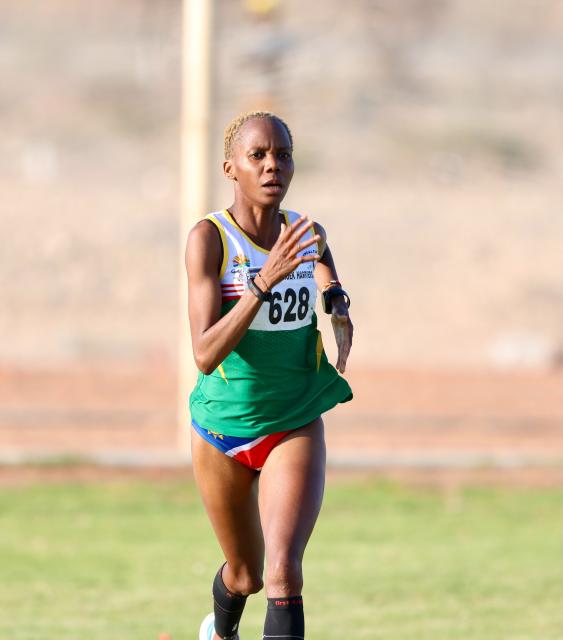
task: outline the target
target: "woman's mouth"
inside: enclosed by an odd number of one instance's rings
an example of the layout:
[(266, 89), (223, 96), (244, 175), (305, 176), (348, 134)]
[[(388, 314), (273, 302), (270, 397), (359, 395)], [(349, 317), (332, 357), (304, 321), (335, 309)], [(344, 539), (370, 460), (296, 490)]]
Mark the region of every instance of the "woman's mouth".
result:
[(271, 180), (267, 182), (262, 185), (262, 188), (266, 190), (268, 192), (273, 194), (277, 194), (281, 192), (283, 190), (283, 186), (280, 182)]

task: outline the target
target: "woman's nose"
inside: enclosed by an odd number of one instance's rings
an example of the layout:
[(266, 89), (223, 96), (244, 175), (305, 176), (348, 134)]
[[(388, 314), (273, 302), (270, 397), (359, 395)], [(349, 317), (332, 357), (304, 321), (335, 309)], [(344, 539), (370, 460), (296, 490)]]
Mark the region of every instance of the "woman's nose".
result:
[(279, 170), (278, 159), (275, 153), (270, 153), (266, 155), (266, 170), (275, 171)]

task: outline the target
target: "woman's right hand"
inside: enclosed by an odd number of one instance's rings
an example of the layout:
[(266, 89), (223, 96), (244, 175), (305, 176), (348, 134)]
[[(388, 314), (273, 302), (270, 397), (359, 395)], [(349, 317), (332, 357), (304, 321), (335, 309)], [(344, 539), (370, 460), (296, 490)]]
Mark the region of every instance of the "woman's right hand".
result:
[(305, 217), (301, 217), (288, 227), (282, 222), (280, 235), (271, 250), (268, 258), (260, 271), (260, 279), (266, 282), (270, 289), (283, 280), (302, 263), (318, 261), (320, 257), (316, 252), (303, 256), (296, 255), (304, 249), (316, 243), (321, 239), (320, 235), (316, 235), (300, 243), (300, 239), (313, 227), (314, 222)]

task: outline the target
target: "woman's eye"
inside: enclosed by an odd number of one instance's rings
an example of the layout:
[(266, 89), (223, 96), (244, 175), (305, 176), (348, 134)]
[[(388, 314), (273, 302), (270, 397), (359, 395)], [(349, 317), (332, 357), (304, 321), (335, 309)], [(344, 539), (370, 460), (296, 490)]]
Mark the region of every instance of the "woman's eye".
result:
[(251, 154), (251, 157), (258, 159), (260, 159), (264, 157), (264, 152), (260, 151), (258, 151)]
[(287, 152), (280, 152), (278, 155), (279, 158), (285, 160), (287, 160), (291, 158), (291, 154)]

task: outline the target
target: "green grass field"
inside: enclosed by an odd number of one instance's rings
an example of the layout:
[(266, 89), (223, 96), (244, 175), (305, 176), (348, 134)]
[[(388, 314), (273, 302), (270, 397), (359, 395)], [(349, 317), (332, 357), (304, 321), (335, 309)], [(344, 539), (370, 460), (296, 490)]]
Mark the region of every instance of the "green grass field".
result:
[[(469, 489), (449, 497), (437, 491), (403, 488), (374, 481), (342, 481), (329, 483), (323, 511), (306, 556), (304, 595), (309, 639), (462, 640), (561, 640), (563, 636), (563, 556), (562, 497), (561, 491)], [(200, 620), (210, 610), (210, 584), (221, 557), (193, 485), (177, 480), (155, 483), (138, 481), (83, 485), (59, 484), (0, 489), (0, 637), (12, 640), (156, 640), (165, 631), (175, 640), (196, 639)], [(241, 629), (243, 640), (260, 639), (265, 597), (261, 594), (250, 598)]]

